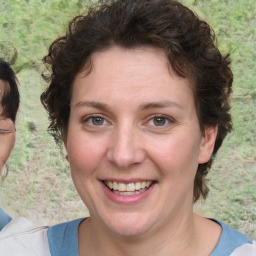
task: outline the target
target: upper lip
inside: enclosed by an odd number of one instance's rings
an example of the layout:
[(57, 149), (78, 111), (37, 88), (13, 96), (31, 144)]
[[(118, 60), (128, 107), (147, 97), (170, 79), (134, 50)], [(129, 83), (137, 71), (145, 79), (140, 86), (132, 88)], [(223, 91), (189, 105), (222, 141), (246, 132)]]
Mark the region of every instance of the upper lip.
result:
[(131, 183), (142, 182), (146, 181), (155, 182), (156, 180), (144, 178), (140, 178), (126, 179), (119, 179), (111, 178), (107, 178), (105, 179), (101, 179), (101, 181), (106, 181), (104, 182), (109, 181), (114, 182), (127, 184)]

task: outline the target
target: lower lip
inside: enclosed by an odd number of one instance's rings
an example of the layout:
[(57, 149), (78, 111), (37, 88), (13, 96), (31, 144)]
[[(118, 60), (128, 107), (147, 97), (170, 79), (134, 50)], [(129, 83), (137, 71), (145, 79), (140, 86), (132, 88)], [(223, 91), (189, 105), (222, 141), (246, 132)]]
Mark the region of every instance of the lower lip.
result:
[(112, 201), (118, 204), (128, 205), (132, 204), (136, 204), (139, 203), (147, 198), (153, 191), (155, 187), (156, 183), (156, 182), (154, 183), (146, 190), (145, 191), (138, 194), (132, 195), (120, 195), (113, 192), (108, 188), (105, 186), (103, 182), (101, 182), (102, 186), (103, 186), (103, 190), (107, 197)]

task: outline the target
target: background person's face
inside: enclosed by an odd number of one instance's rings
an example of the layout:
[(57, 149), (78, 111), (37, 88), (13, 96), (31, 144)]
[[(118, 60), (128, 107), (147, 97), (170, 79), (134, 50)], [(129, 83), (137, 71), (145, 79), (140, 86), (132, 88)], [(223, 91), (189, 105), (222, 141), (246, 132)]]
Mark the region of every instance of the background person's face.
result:
[(6, 162), (14, 146), (15, 140), (15, 129), (14, 124), (11, 119), (7, 118), (9, 119), (1, 119), (0, 122), (0, 171), (3, 167), (3, 166)]
[(130, 50), (114, 47), (103, 52), (95, 53), (92, 57), (93, 67), (91, 72), (86, 76), (84, 71), (78, 75), (74, 82), (71, 103), (71, 110), (66, 145), (74, 183), (82, 199), (89, 209), (90, 214), (99, 225), (121, 235), (138, 235), (174, 224), (178, 225), (186, 216), (192, 213), (194, 177), (199, 163), (207, 162), (211, 155), (216, 133), (213, 128), (206, 131), (207, 136), (203, 137), (200, 130), (193, 97), (193, 93), (188, 80), (177, 76), (170, 67), (163, 52), (152, 48), (139, 48)]
[(1, 103), (4, 93), (8, 93), (9, 89), (9, 85), (5, 82), (1, 80), (0, 81), (0, 131), (0, 171), (2, 170), (3, 166), (6, 162), (14, 146), (15, 140), (15, 127), (13, 122), (10, 118), (6, 118), (3, 116)]

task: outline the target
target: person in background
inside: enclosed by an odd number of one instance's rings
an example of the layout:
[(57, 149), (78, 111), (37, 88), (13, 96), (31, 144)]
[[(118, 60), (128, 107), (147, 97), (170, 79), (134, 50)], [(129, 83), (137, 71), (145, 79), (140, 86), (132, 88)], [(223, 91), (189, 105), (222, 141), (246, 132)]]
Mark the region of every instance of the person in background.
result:
[[(0, 169), (1, 181), (7, 176), (7, 169), (6, 162), (14, 146), (16, 129), (15, 128), (15, 122), (18, 109), (19, 108), (20, 98), (18, 87), (18, 81), (13, 70), (8, 62), (0, 59)], [(38, 227), (34, 227), (30, 221), (23, 217), (12, 218), (0, 207), (0, 255), (10, 256), (17, 255), (38, 255), (47, 256), (44, 248), (42, 249), (42, 242), (46, 239), (41, 235), (46, 233), (47, 227), (43, 226)], [(9, 251), (9, 240), (6, 241), (6, 237), (16, 239), (17, 233), (22, 237), (18, 246), (11, 246), (11, 251)], [(24, 238), (28, 240), (30, 244), (29, 253), (23, 245), (22, 242)], [(40, 255), (40, 250), (44, 251)]]
[[(14, 146), (15, 140), (15, 124), (16, 116), (19, 106), (20, 99), (17, 82), (18, 82), (14, 72), (9, 63), (5, 61), (0, 59), (0, 173), (2, 181), (7, 174), (7, 169), (6, 162), (9, 157)], [(11, 217), (7, 214), (6, 214), (2, 208), (0, 208), (0, 230), (7, 224), (11, 221)]]

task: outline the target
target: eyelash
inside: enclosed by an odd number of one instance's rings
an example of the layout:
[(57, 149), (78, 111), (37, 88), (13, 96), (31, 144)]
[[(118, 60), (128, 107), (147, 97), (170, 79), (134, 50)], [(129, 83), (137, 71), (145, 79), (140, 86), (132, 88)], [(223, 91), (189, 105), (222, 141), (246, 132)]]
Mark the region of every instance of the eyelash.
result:
[(174, 121), (171, 117), (160, 114), (159, 115), (155, 115), (150, 118), (147, 122), (148, 123), (152, 122), (150, 121), (154, 122), (154, 120), (158, 119), (156, 118), (162, 119), (164, 120), (164, 124), (162, 125), (156, 125), (155, 123), (150, 125), (150, 126), (163, 128), (167, 126), (171, 123), (174, 123)]
[(100, 126), (98, 127), (105, 125), (103, 124), (98, 125), (94, 124), (93, 123), (93, 118), (98, 119), (96, 118), (103, 120), (103, 122), (109, 123), (105, 118), (99, 115), (96, 114), (94, 115), (87, 116), (84, 120), (83, 118), (83, 123), (88, 123), (90, 126), (95, 127)]
[[(171, 117), (160, 114), (156, 115), (154, 115), (149, 118), (146, 122), (145, 124), (149, 124), (149, 126), (162, 128), (167, 126), (171, 123), (174, 123), (174, 121)], [(104, 126), (109, 124), (109, 122), (105, 118), (100, 115), (94, 114), (96, 115), (91, 115), (83, 119), (83, 123), (86, 123), (93, 127), (99, 127)], [(161, 119), (164, 121), (163, 125), (156, 125), (156, 123), (150, 124), (150, 122), (152, 122), (156, 121), (157, 118)], [(97, 118), (101, 120), (103, 122), (98, 124), (93, 123), (93, 118), (97, 119)]]
[(11, 132), (8, 130), (0, 129), (0, 134), (6, 134)]

